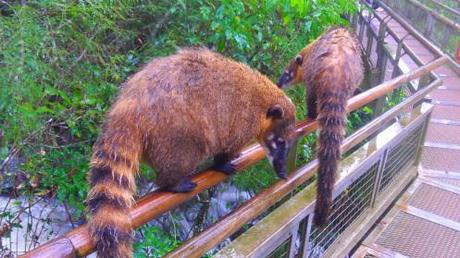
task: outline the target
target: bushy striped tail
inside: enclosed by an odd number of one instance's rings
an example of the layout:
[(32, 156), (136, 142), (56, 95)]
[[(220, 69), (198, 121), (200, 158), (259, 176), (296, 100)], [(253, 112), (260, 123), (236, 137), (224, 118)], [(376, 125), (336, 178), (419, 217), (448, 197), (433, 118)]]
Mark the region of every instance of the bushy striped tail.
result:
[(324, 96), (318, 96), (318, 121), (320, 132), (318, 140), (318, 158), (319, 162), (317, 186), (317, 199), (315, 207), (315, 212), (314, 221), (315, 225), (322, 227), (328, 223), (332, 201), (332, 194), (339, 161), (341, 157), (340, 147), (344, 137), (346, 122), (346, 107), (348, 95), (345, 91), (333, 92), (329, 91), (322, 94)]
[(103, 258), (132, 257), (132, 227), (128, 212), (134, 201), (133, 197), (136, 190), (135, 177), (139, 164), (139, 145), (132, 139), (132, 135), (102, 135), (93, 148), (94, 150), (89, 178), (91, 188), (88, 194), (87, 201), (87, 206), (91, 217), (89, 221), (90, 232), (96, 243), (97, 256)]

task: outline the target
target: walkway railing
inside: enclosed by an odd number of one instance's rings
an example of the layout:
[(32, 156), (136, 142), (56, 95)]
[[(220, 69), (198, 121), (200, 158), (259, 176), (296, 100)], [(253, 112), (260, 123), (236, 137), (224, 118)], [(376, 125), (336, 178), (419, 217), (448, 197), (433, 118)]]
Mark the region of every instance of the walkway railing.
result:
[[(313, 176), (318, 162), (314, 160), (291, 173), (286, 180), (281, 180), (269, 187), (209, 228), (185, 243), (169, 256), (196, 257), (202, 255), (210, 249), (237, 231), (248, 222), (257, 217), (284, 197), (296, 190)], [(419, 103), (429, 91), (440, 85), (441, 81), (431, 71), (445, 63), (449, 59), (440, 53), (435, 60), (414, 70), (401, 75), (400, 72), (391, 73), (394, 78), (368, 90), (363, 93), (352, 98), (348, 104), (348, 111), (350, 112), (392, 93), (397, 89), (406, 88), (411, 96), (403, 102), (386, 112), (351, 136), (346, 139), (342, 148), (346, 151), (364, 143), (372, 135), (387, 128), (387, 124), (397, 119), (397, 115)], [(164, 192), (153, 192), (138, 200), (136, 205), (130, 211), (130, 216), (134, 227), (138, 227), (185, 202), (191, 199), (199, 193), (223, 181), (227, 178), (224, 174), (209, 170), (198, 173), (192, 180), (198, 185), (193, 192), (185, 194), (175, 194)], [(95, 246), (88, 234), (88, 227), (84, 225), (27, 253), (23, 257), (71, 257), (87, 255), (93, 251)], [(256, 143), (244, 149), (240, 157), (232, 161), (238, 172), (264, 158), (264, 150)], [(385, 60), (393, 60), (394, 64), (393, 69), (399, 65), (390, 49), (385, 50), (382, 37), (377, 37), (380, 47), (375, 49), (378, 53), (379, 64)], [(297, 123), (298, 138), (316, 131), (317, 126), (316, 121), (307, 120)], [(365, 22), (368, 17), (362, 12), (356, 21), (357, 29), (361, 31), (361, 26), (371, 26)], [(378, 74), (379, 81), (385, 79), (389, 66), (382, 64)], [(304, 202), (305, 208), (311, 207), (311, 203)], [(405, 50), (406, 55), (411, 56), (410, 50)], [(347, 177), (348, 182), (357, 180)], [(399, 58), (405, 55), (400, 53)], [(405, 44), (401, 43), (402, 49)]]
[(431, 8), (441, 15), (445, 17), (455, 23), (460, 24), (460, 4), (457, 0), (457, 3), (458, 7), (448, 6), (450, 5), (440, 2), (443, 0), (419, 0), (423, 5), (424, 3), (427, 7)]
[(439, 9), (432, 10), (425, 5), (415, 0), (398, 1), (396, 0), (381, 0), (378, 2), (382, 2), (406, 19), (409, 23), (419, 31), (427, 38), (436, 44), (440, 48), (447, 52), (455, 60), (455, 52), (460, 43), (460, 24), (443, 16), (438, 13)]
[[(313, 183), (292, 197), (288, 201), (272, 212), (218, 253), (215, 257), (345, 257), (389, 206), (399, 193), (415, 178), (417, 171), (416, 166), (423, 142), (424, 135), (432, 107), (424, 104), (419, 106), (407, 116), (403, 123), (399, 121), (390, 126), (342, 161), (341, 171), (334, 192), (334, 200), (329, 224), (324, 228), (317, 228), (312, 225), (316, 189)], [(359, 131), (346, 140), (343, 146), (344, 152), (356, 144), (355, 139), (361, 140), (380, 129), (404, 110), (423, 98), (423, 94), (418, 97), (410, 98), (374, 121), (371, 126)], [(316, 163), (311, 163), (301, 168), (296, 172), (312, 176), (316, 169)], [(170, 256), (195, 257), (196, 253), (180, 250)], [(198, 236), (197, 241), (203, 241), (204, 236)], [(428, 87), (436, 87), (436, 82)]]
[[(386, 112), (345, 140), (342, 150), (347, 151), (357, 143), (376, 132), (381, 131), (377, 136), (343, 160), (340, 178), (334, 190), (335, 199), (329, 225), (322, 229), (312, 226), (313, 209), (315, 198), (315, 189), (314, 184), (302, 190), (247, 231), (218, 253), (215, 257), (343, 257), (348, 254), (401, 192), (416, 175), (425, 132), (432, 109), (431, 105), (417, 105), (425, 95), (440, 84), (440, 80), (434, 74), (427, 73), (419, 77), (418, 84), (409, 86), (413, 95)], [(372, 49), (385, 55), (378, 55), (376, 65), (378, 71), (375, 76), (379, 81), (389, 75), (393, 77), (402, 71), (397, 64), (404, 61), (404, 53), (417, 64), (423, 64), (410, 50), (401, 38), (386, 26), (389, 17), (379, 17), (374, 13), (363, 11), (358, 18), (353, 20), (368, 55), (372, 54)], [(306, 173), (315, 173), (316, 163), (311, 163), (299, 169)], [(383, 41), (379, 36), (387, 35), (386, 40), (395, 40), (393, 46), (384, 46)], [(196, 254), (186, 251), (178, 250), (170, 256)], [(417, 107), (403, 119), (398, 116), (415, 106)], [(374, 18), (378, 20), (378, 28), (372, 28)], [(197, 237), (197, 241), (204, 238), (206, 233)], [(384, 59), (390, 60), (389, 68)], [(220, 222), (215, 227), (225, 226)], [(386, 125), (392, 121), (396, 121), (390, 126)]]

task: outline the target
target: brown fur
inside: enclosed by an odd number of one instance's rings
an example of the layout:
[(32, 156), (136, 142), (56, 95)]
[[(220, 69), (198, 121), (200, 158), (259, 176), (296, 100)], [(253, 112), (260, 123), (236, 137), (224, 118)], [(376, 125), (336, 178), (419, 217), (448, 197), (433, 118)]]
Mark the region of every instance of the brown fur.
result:
[[(133, 197), (136, 191), (135, 174), (142, 159), (156, 170), (158, 176), (157, 183), (162, 189), (169, 189), (191, 174), (200, 162), (209, 157), (222, 155), (231, 158), (252, 139), (257, 138), (262, 144), (266, 144), (266, 138), (274, 132), (279, 136), (288, 137), (294, 131), (295, 109), (291, 101), (266, 77), (244, 65), (207, 50), (201, 49), (186, 49), (173, 56), (154, 59), (127, 81), (106, 117), (102, 133), (94, 146), (90, 176), (91, 189), (88, 196), (88, 207), (91, 214), (90, 231), (95, 238), (99, 257), (131, 257), (132, 253), (130, 245), (132, 229), (128, 213), (129, 208), (134, 204)], [(267, 111), (274, 106), (282, 108), (282, 118), (275, 119), (267, 115)]]
[(332, 202), (332, 193), (339, 159), (341, 155), (340, 148), (345, 131), (346, 121), (346, 107), (348, 99), (363, 80), (363, 68), (361, 56), (362, 52), (361, 46), (354, 36), (347, 30), (343, 28), (333, 28), (326, 32), (318, 39), (303, 49), (288, 65), (278, 84), (280, 87), (301, 82), (305, 84), (307, 91), (306, 99), (309, 118), (314, 119), (318, 116), (320, 134), (318, 141), (318, 157), (319, 161), (317, 199), (315, 210), (315, 225), (322, 226), (327, 223)]

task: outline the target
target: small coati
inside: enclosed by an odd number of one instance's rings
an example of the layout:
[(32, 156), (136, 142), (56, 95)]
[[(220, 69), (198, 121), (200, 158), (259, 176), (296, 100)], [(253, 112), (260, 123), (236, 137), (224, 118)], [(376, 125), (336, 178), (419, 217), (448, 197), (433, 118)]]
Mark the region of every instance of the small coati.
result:
[(287, 66), (278, 83), (281, 88), (301, 82), (305, 84), (307, 92), (306, 98), (308, 117), (314, 119), (318, 116), (319, 132), (317, 156), (319, 160), (317, 198), (314, 221), (316, 225), (323, 226), (327, 223), (332, 202), (332, 192), (335, 181), (335, 176), (341, 154), (340, 147), (344, 136), (346, 124), (346, 111), (347, 101), (357, 88), (363, 79), (362, 50), (361, 45), (351, 33), (345, 28), (332, 28), (302, 50)]
[(229, 162), (241, 148), (255, 138), (261, 143), (278, 175), (282, 178), (286, 177), (286, 159), (295, 134), (295, 108), (289, 97), (266, 77), (245, 65), (226, 58), (219, 54), (203, 49), (182, 49), (175, 55), (154, 59), (125, 83), (117, 99), (106, 116), (102, 132), (94, 146), (89, 179), (91, 187), (87, 199), (88, 210), (91, 215), (89, 223), (91, 233), (95, 241), (99, 257), (132, 257), (131, 245), (132, 231), (128, 210), (134, 203), (133, 197), (136, 191), (135, 176), (141, 159), (157, 171), (157, 183), (163, 190), (175, 192), (189, 192), (196, 186), (187, 176), (193, 173), (198, 164), (208, 157), (214, 157), (214, 169), (230, 174), (235, 170)]

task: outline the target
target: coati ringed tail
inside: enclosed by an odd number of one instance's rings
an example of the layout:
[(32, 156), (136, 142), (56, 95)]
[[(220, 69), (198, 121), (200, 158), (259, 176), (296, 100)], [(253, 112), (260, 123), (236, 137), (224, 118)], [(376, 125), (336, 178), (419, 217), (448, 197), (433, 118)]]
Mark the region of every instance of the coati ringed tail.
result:
[(265, 76), (243, 64), (231, 60), (205, 49), (183, 49), (174, 55), (153, 60), (124, 84), (117, 99), (106, 116), (102, 131), (94, 146), (89, 179), (91, 187), (86, 201), (90, 215), (89, 225), (90, 231), (96, 243), (98, 257), (131, 257), (132, 226), (127, 212), (134, 203), (134, 196), (136, 191), (135, 176), (141, 159), (157, 171), (157, 184), (164, 190), (176, 192), (189, 192), (197, 185), (188, 178), (200, 162), (209, 157), (214, 157), (215, 168), (227, 173), (235, 171), (229, 161), (245, 145), (255, 138), (263, 145), (279, 177), (286, 177), (286, 161), (295, 127), (295, 107), (285, 94)]
[(348, 98), (352, 95), (363, 79), (363, 66), (361, 56), (362, 52), (361, 45), (349, 31), (343, 28), (332, 28), (302, 50), (287, 66), (284, 72), (279, 79), (278, 86), (282, 88), (292, 84), (303, 82), (307, 91), (306, 100), (309, 118), (313, 119), (317, 118), (319, 126), (318, 149), (317, 154), (319, 162), (317, 190), (317, 199), (315, 210), (314, 223), (319, 226), (323, 226), (327, 223), (332, 203), (332, 193), (339, 160), (341, 155), (340, 148), (344, 136), (346, 125), (346, 107)]

